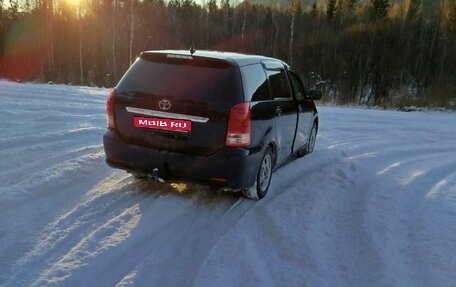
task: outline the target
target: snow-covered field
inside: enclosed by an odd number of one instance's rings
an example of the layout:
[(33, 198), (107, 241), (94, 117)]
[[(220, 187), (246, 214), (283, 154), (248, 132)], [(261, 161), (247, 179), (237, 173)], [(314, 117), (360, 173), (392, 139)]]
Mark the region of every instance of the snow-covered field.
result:
[(181, 184), (163, 185), (135, 180), (124, 172), (105, 166), (102, 144), (106, 90), (56, 85), (19, 84), (0, 81), (0, 285), (9, 286), (456, 286), (456, 113), (420, 112), (413, 113), (343, 108), (320, 108), (320, 129), (315, 153), (294, 161), (274, 173), (270, 194), (261, 202), (249, 201), (231, 193), (213, 192), (202, 186)]

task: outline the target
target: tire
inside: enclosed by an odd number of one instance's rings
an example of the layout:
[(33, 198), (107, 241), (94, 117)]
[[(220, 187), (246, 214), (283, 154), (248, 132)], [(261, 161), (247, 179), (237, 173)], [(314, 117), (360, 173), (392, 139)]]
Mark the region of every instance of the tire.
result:
[(317, 126), (315, 122), (314, 122), (308, 138), (308, 142), (306, 147), (304, 148), (300, 148), (296, 153), (297, 157), (302, 157), (308, 154), (313, 152), (315, 144), (317, 132)]
[(255, 200), (258, 200), (262, 198), (267, 194), (271, 181), (274, 164), (274, 156), (271, 148), (267, 148), (264, 154), (260, 163), (256, 177), (255, 184), (251, 187), (247, 189), (241, 190), (244, 197)]
[(310, 133), (308, 142), (307, 147), (306, 153), (309, 154), (313, 152), (314, 150), (317, 134), (317, 124), (314, 122)]

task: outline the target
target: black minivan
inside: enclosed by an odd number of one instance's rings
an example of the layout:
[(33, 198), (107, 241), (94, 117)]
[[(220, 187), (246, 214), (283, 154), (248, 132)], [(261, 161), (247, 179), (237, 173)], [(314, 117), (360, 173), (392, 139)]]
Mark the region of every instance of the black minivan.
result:
[(316, 91), (306, 92), (300, 79), (283, 61), (267, 57), (224, 52), (204, 51), (143, 51), (109, 95), (107, 101), (107, 115), (108, 127), (103, 139), (107, 163), (112, 167), (126, 170), (138, 178), (150, 177), (162, 181), (193, 182), (224, 189), (240, 191), (248, 198), (259, 199), (265, 196), (268, 190), (273, 170), (293, 155), (302, 156), (313, 151), (318, 127), (318, 114), (313, 100), (321, 98), (321, 93)]

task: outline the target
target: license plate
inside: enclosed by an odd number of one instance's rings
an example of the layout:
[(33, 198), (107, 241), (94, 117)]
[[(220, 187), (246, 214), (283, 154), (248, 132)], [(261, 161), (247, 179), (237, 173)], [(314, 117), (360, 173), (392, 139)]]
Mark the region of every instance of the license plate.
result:
[(166, 119), (162, 118), (134, 117), (134, 126), (138, 128), (146, 128), (164, 130), (170, 131), (191, 132), (191, 121), (187, 120)]

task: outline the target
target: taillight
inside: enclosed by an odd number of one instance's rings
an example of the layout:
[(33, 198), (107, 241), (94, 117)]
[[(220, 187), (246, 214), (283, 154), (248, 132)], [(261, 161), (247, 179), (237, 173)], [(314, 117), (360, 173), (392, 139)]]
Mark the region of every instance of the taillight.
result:
[(115, 129), (116, 128), (115, 123), (115, 101), (116, 91), (114, 88), (109, 94), (107, 100), (106, 108), (107, 122), (108, 128), (113, 129)]
[(244, 147), (250, 145), (251, 141), (251, 120), (250, 107), (248, 103), (241, 103), (232, 107), (230, 111), (227, 133), (226, 140), (226, 146), (231, 147)]

